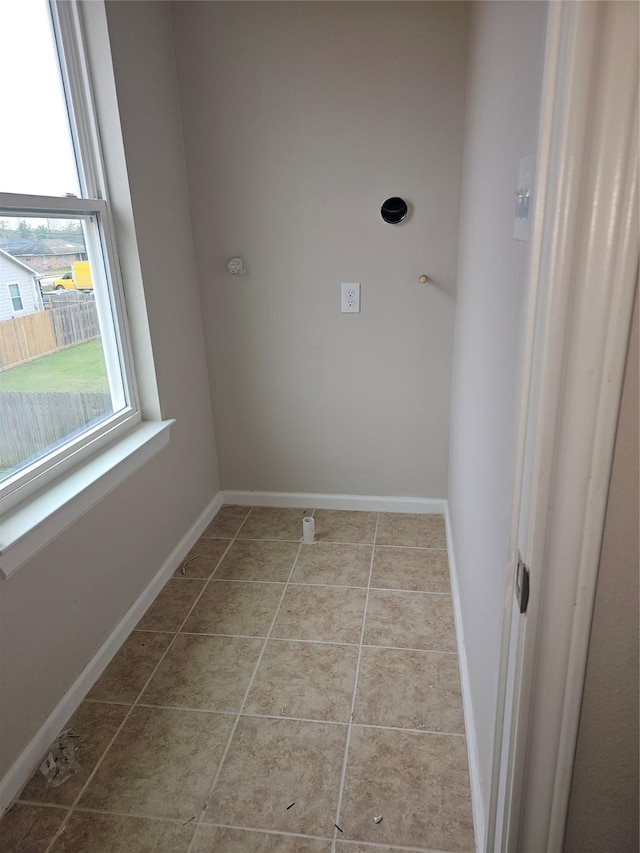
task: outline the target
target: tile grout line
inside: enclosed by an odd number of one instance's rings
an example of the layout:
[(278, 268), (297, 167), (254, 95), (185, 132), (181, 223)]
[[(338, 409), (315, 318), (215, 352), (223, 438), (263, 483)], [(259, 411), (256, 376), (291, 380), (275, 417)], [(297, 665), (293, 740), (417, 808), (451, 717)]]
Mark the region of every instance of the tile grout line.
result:
[(285, 584), (268, 632), (257, 660), (234, 722), (209, 791), (205, 799), (196, 823), (196, 828), (186, 853), (192, 853), (193, 845), (197, 835), (197, 829), (202, 823), (202, 819), (208, 807), (209, 803), (217, 784), (242, 714), (243, 709), (248, 697), (277, 619), (292, 576), (296, 566), (303, 545), (302, 538), (299, 542), (298, 551), (292, 565), (287, 582)]
[(378, 850), (382, 853), (458, 853), (458, 851), (448, 851), (442, 848), (425, 848), (412, 846), (412, 845), (400, 847), (379, 842), (351, 840), (344, 840), (341, 843), (347, 846), (362, 845), (366, 848), (370, 847), (373, 850)]
[[(331, 842), (331, 837), (301, 833), (297, 833), (289, 831), (257, 828), (234, 824), (228, 824), (216, 822), (206, 823), (202, 824), (207, 827), (216, 828), (229, 829), (258, 834), (263, 834), (327, 842)], [(411, 845), (400, 848), (392, 844), (383, 844), (376, 842), (365, 842), (357, 840), (346, 840), (341, 843), (351, 845), (360, 845), (364, 844), (380, 850), (401, 853), (449, 853), (449, 851), (442, 849), (416, 847)]]
[[(323, 842), (329, 842), (333, 839), (329, 836), (312, 835), (303, 833), (296, 833), (284, 830), (278, 830), (250, 827), (234, 824), (228, 824), (216, 822), (206, 822), (202, 825), (206, 827), (216, 828), (229, 829), (258, 834), (263, 834), (305, 839), (306, 840), (315, 840)], [(357, 840), (345, 840), (341, 843), (351, 845), (360, 845), (364, 844), (370, 846), (375, 849), (380, 849), (386, 852), (395, 853), (450, 853), (443, 849), (426, 848), (411, 846), (401, 848), (394, 845), (384, 844), (376, 842), (365, 842)]]
[[(434, 590), (419, 590), (402, 587), (392, 587), (370, 586), (371, 590), (385, 592), (394, 592), (451, 597), (453, 593)], [(328, 588), (343, 589), (367, 589), (366, 585), (346, 584), (315, 583), (311, 582), (292, 581), (290, 585), (295, 586)], [(217, 582), (259, 584), (283, 584), (287, 582), (271, 579), (262, 580), (217, 576), (215, 578), (206, 579)], [(203, 578), (184, 578), (172, 577), (173, 580), (183, 580), (187, 581), (204, 580)]]
[(331, 842), (331, 836), (323, 836), (301, 833), (296, 833), (285, 830), (277, 830), (262, 828), (250, 827), (234, 824), (228, 824), (217, 822), (209, 823), (205, 822), (200, 825), (207, 827), (229, 829), (251, 833), (290, 837), (308, 840), (315, 840), (325, 842)]
[[(205, 581), (200, 592), (196, 597), (183, 620), (173, 635), (167, 647), (126, 713), (123, 719), (110, 740), (69, 809), (60, 826), (45, 849), (44, 853), (49, 853), (64, 831), (75, 808), (91, 783), (110, 749), (138, 704), (141, 697), (179, 635), (182, 628), (185, 624), (207, 587), (211, 578), (215, 573), (237, 537), (233, 537), (219, 558), (210, 576)], [(246, 520), (246, 517), (240, 526), (239, 531)], [(247, 518), (252, 513), (250, 508)]]
[[(443, 553), (447, 553), (447, 546), (426, 546), (404, 545), (395, 544), (385, 545), (380, 544), (376, 547), (387, 549), (429, 551), (435, 551)], [(374, 543), (371, 541), (364, 541), (322, 540), (316, 539), (314, 543), (321, 546), (330, 546), (334, 545), (347, 546), (353, 546), (358, 548), (367, 547), (373, 547)], [(299, 539), (283, 537), (264, 537), (260, 538), (250, 537), (238, 538), (238, 542), (279, 542), (298, 543)], [(203, 535), (203, 538), (221, 541), (225, 541), (228, 537), (207, 537)]]
[[(451, 737), (466, 737), (465, 733), (444, 730), (426, 729), (407, 726), (395, 726), (371, 723), (350, 723), (357, 728), (378, 729), (389, 731), (397, 731)], [(236, 716), (238, 712), (234, 710), (225, 710), (166, 704), (155, 704), (140, 702), (135, 707), (154, 709), (184, 711), (189, 713), (206, 714), (218, 716)], [(349, 720), (335, 720), (316, 718), (307, 718), (287, 715), (285, 719), (292, 721), (308, 723), (317, 723), (334, 726), (349, 726)], [(238, 715), (244, 718), (271, 719), (282, 720), (282, 716), (270, 713), (246, 712), (242, 711)], [(127, 703), (118, 703), (100, 700), (85, 700), (95, 704), (107, 704), (125, 707)], [(71, 807), (43, 803), (43, 805), (49, 805), (66, 809)], [(19, 802), (28, 802), (28, 800), (19, 798)]]
[(18, 805), (27, 805), (39, 808), (44, 808), (69, 812), (71, 808), (67, 805), (62, 805), (53, 803), (40, 802), (36, 800), (24, 799), (17, 798), (4, 812), (0, 820), (0, 826), (2, 826), (1, 821), (5, 819), (5, 818), (14, 807)]
[[(139, 820), (155, 821), (164, 823), (185, 825), (185, 821), (181, 818), (174, 818), (157, 815), (147, 815), (135, 812), (128, 812), (116, 810), (112, 811), (84, 806), (75, 806), (73, 811), (77, 813), (106, 815), (118, 817), (131, 818)], [(19, 800), (20, 804), (38, 807), (61, 808), (63, 807), (50, 805), (28, 800)], [(66, 807), (70, 813), (73, 810), (70, 807)]]
[(366, 623), (368, 605), (375, 555), (375, 545), (377, 537), (380, 513), (377, 513), (373, 539), (373, 544), (370, 562), (369, 573), (360, 636), (351, 705), (346, 737), (338, 794), (335, 824), (331, 847), (331, 853), (335, 853), (336, 849), (337, 838), (346, 774), (353, 718), (355, 710), (357, 690)]
[[(457, 652), (452, 652), (437, 648), (426, 648), (383, 645), (363, 643), (362, 648), (393, 651), (443, 655), (453, 657), (458, 657)], [(267, 638), (273, 643), (292, 643), (310, 645), (326, 645), (350, 648), (357, 648), (360, 643), (351, 643), (291, 637), (281, 637), (274, 636)], [(189, 632), (181, 631), (182, 636), (201, 636), (230, 639), (252, 639), (261, 640), (268, 639), (264, 636), (248, 635), (216, 634), (208, 632)], [(119, 702), (112, 700), (98, 700), (88, 699), (88, 701), (106, 702), (112, 704), (128, 705), (130, 702)]]
[[(458, 653), (436, 648), (423, 648), (408, 646), (401, 646), (366, 643), (362, 643), (363, 648), (424, 653), (429, 654), (439, 654), (458, 658)], [(276, 637), (272, 636), (268, 638), (271, 642), (286, 643), (297, 643), (309, 645), (327, 645), (354, 648), (358, 647), (360, 643), (350, 643), (331, 640), (330, 641), (314, 639), (313, 640), (295, 637)], [(230, 634), (207, 632), (197, 632), (179, 631), (182, 636), (201, 636), (234, 639), (254, 639), (261, 640), (268, 639), (263, 635)], [(109, 700), (87, 699), (83, 701), (104, 702), (111, 704), (128, 705), (132, 703)], [(166, 633), (168, 632), (144, 631), (138, 633)]]
[(420, 652), (420, 653), (445, 655), (454, 657), (458, 657), (457, 652), (452, 652), (435, 648), (422, 648), (371, 644), (364, 643), (362, 648), (375, 649), (381, 649), (393, 651)]
[[(214, 822), (203, 822), (201, 825), (205, 827), (230, 829), (259, 834), (281, 835), (308, 840), (316, 840), (326, 842), (330, 842), (330, 836), (318, 836), (302, 833), (294, 833), (284, 830), (276, 830), (266, 829)], [(79, 807), (75, 811), (82, 813), (89, 814), (110, 815), (127, 818), (130, 817), (140, 820), (157, 821), (170, 824), (186, 826), (189, 822), (185, 822), (182, 818), (172, 818), (146, 815), (137, 813), (117, 812), (110, 812), (98, 809)]]
[[(355, 728), (378, 729), (386, 731), (396, 731), (445, 737), (466, 738), (465, 734), (461, 732), (434, 730), (412, 727), (396, 726), (368, 723), (350, 723)], [(290, 716), (283, 717), (276, 714), (262, 714), (254, 712), (241, 712), (237, 716), (249, 719), (267, 719), (280, 720), (285, 719), (289, 721), (344, 727), (350, 725), (348, 721), (331, 720)], [(236, 716), (236, 711), (224, 711), (189, 707), (185, 706), (141, 704), (137, 706), (151, 709), (172, 710), (220, 716)]]
[[(217, 822), (203, 822), (202, 826), (212, 828), (229, 829), (247, 833), (289, 837), (330, 843), (332, 837), (263, 828)], [(140, 813), (117, 811), (108, 811), (100, 809), (78, 806), (73, 810), (77, 813), (119, 817), (178, 826), (187, 825), (182, 818), (173, 818), (155, 815), (151, 816)], [(415, 847), (413, 846), (399, 848), (393, 845), (383, 844), (369, 841), (365, 844), (375, 849), (392, 852), (407, 853), (448, 853), (441, 849)], [(70, 811), (68, 807), (28, 800), (19, 801), (19, 805), (59, 810)], [(348, 845), (358, 845), (366, 843), (358, 840), (346, 840), (341, 843)]]

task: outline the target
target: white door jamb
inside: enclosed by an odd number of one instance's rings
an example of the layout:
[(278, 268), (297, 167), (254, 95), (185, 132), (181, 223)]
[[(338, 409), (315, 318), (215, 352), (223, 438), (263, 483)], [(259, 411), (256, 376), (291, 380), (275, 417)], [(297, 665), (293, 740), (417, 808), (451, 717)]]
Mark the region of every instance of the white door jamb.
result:
[[(506, 685), (506, 658), (498, 707), (504, 710), (507, 691), (513, 691), (512, 715), (497, 723), (495, 768), (509, 775), (502, 808), (498, 808), (499, 773), (494, 772), (487, 848), (537, 853), (562, 850), (617, 419), (638, 265), (638, 11), (635, 3), (551, 3), (540, 134), (538, 193), (532, 240), (531, 283), (537, 303), (530, 353), (525, 352), (528, 426), (521, 452), (522, 513), (518, 543), (531, 572), (531, 598), (520, 632), (522, 668), (514, 684)], [(502, 743), (509, 744), (506, 762)]]

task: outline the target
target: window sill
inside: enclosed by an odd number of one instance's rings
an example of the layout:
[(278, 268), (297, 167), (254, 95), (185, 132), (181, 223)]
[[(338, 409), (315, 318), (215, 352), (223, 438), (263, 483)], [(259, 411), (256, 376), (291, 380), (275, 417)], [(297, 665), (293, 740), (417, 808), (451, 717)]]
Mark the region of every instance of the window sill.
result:
[(38, 492), (10, 511), (0, 522), (0, 579), (9, 577), (47, 545), (167, 445), (173, 420), (152, 422), (142, 422), (125, 437), (57, 481)]

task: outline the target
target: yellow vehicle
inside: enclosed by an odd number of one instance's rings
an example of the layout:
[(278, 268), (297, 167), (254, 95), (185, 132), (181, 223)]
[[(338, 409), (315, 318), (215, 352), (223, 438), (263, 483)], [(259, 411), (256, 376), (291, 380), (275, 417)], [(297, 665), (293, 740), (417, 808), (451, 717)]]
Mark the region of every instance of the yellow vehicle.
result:
[(53, 287), (56, 290), (71, 290), (75, 289), (82, 290), (93, 290), (93, 284), (90, 267), (88, 261), (77, 261), (73, 263), (71, 271), (65, 274), (60, 278), (54, 280)]

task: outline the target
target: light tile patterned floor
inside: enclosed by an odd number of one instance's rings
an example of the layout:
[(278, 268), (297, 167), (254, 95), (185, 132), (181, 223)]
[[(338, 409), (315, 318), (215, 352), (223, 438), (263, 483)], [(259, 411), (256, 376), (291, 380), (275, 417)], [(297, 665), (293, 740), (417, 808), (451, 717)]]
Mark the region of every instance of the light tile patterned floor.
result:
[(0, 851), (15, 853), (395, 853), (411, 851), (470, 851), (474, 850), (467, 757), (443, 517), (439, 516), (316, 510), (316, 544), (300, 544), (303, 510), (230, 507), (223, 507), (117, 655), (68, 724), (79, 735), (81, 771), (59, 788), (47, 788), (38, 772), (0, 824)]

